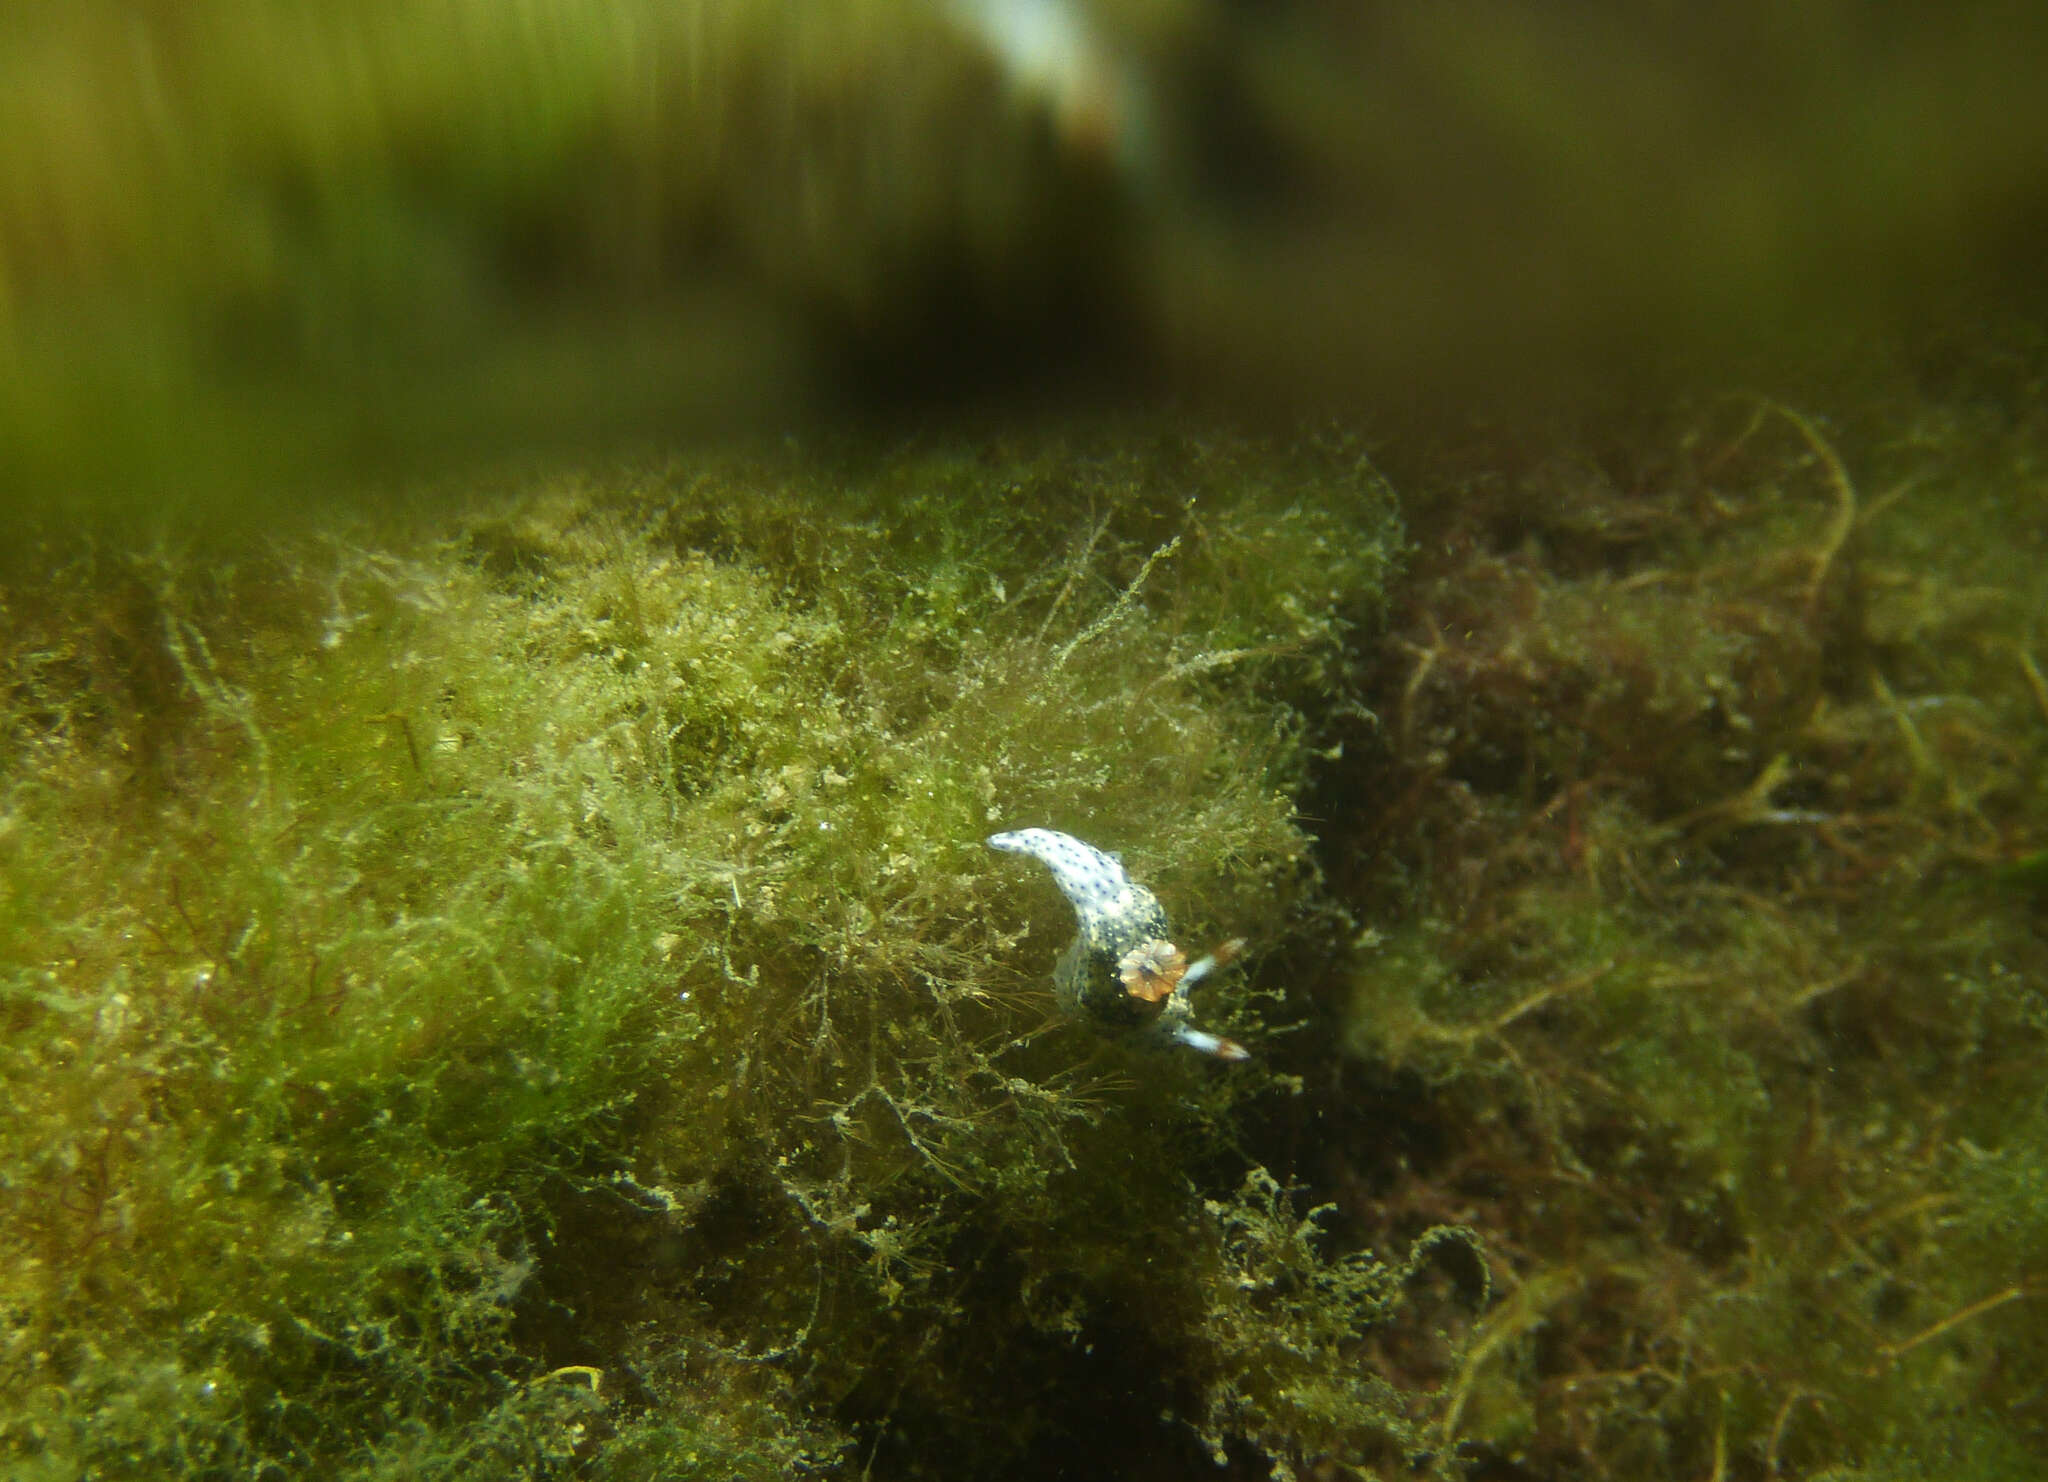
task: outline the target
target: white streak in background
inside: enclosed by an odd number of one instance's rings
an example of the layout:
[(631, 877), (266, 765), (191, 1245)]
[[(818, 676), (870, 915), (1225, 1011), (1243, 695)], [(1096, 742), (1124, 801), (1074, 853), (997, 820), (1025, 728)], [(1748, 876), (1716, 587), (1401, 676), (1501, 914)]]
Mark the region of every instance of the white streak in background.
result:
[(1185, 994), (1211, 973), (1227, 965), (1241, 953), (1245, 945), (1244, 938), (1232, 938), (1218, 946), (1214, 952), (1199, 959), (1188, 967), (1182, 977), (1176, 991)]
[(1249, 1058), (1249, 1053), (1243, 1046), (1232, 1040), (1195, 1029), (1184, 1021), (1175, 1021), (1166, 1031), (1169, 1036), (1189, 1048), (1227, 1062), (1241, 1061)]
[(944, 0), (946, 10), (998, 61), (1018, 92), (1045, 103), (1056, 122), (1062, 141), (1073, 149), (1105, 158), (1126, 175), (1142, 178), (1148, 173), (1150, 150), (1143, 91), (1134, 68), (1102, 44), (1073, 0)]

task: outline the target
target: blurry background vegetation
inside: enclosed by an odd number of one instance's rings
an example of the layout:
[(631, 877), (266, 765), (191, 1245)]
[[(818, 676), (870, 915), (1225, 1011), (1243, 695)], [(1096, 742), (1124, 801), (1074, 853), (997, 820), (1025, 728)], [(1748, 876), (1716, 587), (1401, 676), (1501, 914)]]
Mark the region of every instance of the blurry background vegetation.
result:
[[(1220, 0), (18, 1), (0, 33), (0, 1469), (25, 1477), (960, 1477), (2025, 1478), (2048, 1452), (2048, 685), (2047, 352), (2048, 28), (2025, 6), (1224, 3)], [(1238, 1069), (1134, 1051), (1054, 1019), (1045, 978), (1072, 922), (1051, 886), (980, 848), (989, 831), (1033, 823), (1121, 850), (1193, 945), (1245, 934), (1249, 961), (1204, 991), (1203, 1016), (1254, 1048)]]
[(1576, 392), (1845, 357), (1844, 337), (1882, 337), (2040, 301), (2048, 27), (2013, 5), (1462, 3), (1421, 7), (1294, 0), (826, 0), (805, 6), (716, 0), (198, 0), (21, 0), (0, 40), (0, 491), (45, 505), (89, 494), (199, 502), (530, 447), (786, 425), (957, 389), (1111, 396), (1166, 386), (1248, 412), (1522, 405), (1566, 376)]

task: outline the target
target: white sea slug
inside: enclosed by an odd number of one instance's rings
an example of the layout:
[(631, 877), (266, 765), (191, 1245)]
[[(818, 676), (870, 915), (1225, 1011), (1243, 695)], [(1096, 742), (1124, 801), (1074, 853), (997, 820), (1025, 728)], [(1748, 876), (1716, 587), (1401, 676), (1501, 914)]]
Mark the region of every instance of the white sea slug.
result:
[(1244, 943), (1235, 938), (1191, 964), (1169, 938), (1166, 914), (1151, 891), (1131, 879), (1118, 858), (1069, 835), (1041, 827), (996, 834), (986, 841), (992, 849), (1032, 856), (1046, 865), (1076, 913), (1079, 931), (1054, 968), (1056, 996), (1068, 1013), (1084, 1014), (1109, 1027), (1133, 1031), (1228, 1061), (1244, 1060), (1249, 1053), (1234, 1041), (1196, 1029), (1192, 1022), (1191, 988), (1235, 957)]

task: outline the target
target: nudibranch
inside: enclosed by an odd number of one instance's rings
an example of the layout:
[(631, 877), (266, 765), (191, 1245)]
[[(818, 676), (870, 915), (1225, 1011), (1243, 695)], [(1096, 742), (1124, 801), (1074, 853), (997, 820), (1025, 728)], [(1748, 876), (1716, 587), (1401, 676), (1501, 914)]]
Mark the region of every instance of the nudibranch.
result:
[(1084, 1014), (1106, 1027), (1134, 1032), (1229, 1061), (1245, 1060), (1249, 1053), (1235, 1041), (1194, 1028), (1190, 990), (1237, 955), (1244, 943), (1234, 938), (1191, 964), (1170, 938), (1166, 913), (1151, 890), (1131, 879), (1118, 858), (1069, 835), (1042, 827), (992, 835), (986, 842), (993, 849), (1031, 856), (1044, 863), (1075, 911), (1079, 930), (1054, 970), (1056, 997), (1067, 1013)]

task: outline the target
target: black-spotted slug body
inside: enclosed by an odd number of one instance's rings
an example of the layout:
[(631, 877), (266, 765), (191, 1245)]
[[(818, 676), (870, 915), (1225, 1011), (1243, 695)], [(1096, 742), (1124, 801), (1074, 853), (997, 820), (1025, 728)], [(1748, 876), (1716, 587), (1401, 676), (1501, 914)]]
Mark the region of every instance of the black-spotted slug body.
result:
[(1131, 879), (1118, 858), (1068, 834), (1044, 828), (1029, 828), (990, 836), (990, 848), (1030, 856), (1044, 863), (1077, 915), (1078, 933), (1056, 964), (1054, 975), (1057, 998), (1069, 1013), (1084, 1014), (1106, 1027), (1134, 1032), (1228, 1061), (1247, 1059), (1248, 1052), (1236, 1042), (1193, 1027), (1191, 989), (1238, 954), (1243, 942), (1233, 939), (1191, 965), (1170, 938), (1166, 914), (1151, 890)]

